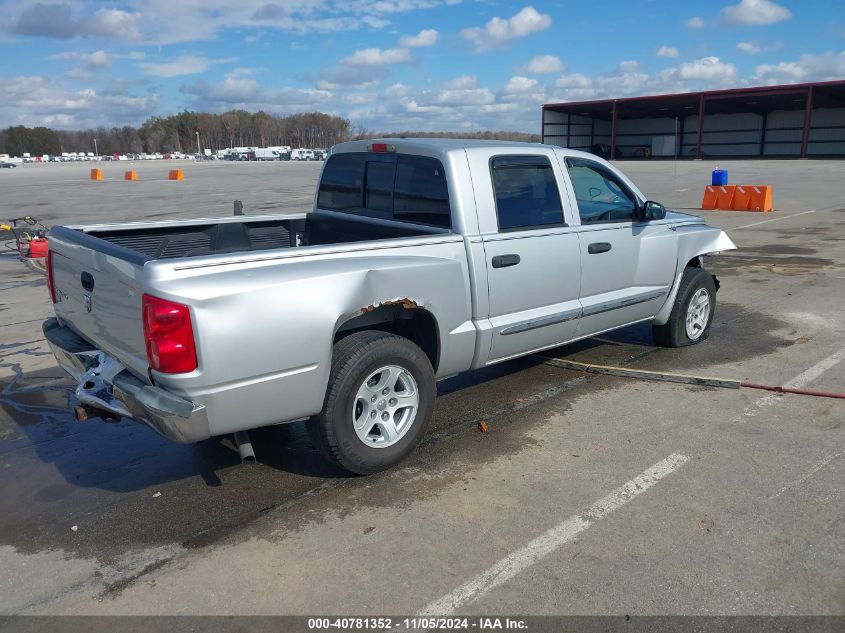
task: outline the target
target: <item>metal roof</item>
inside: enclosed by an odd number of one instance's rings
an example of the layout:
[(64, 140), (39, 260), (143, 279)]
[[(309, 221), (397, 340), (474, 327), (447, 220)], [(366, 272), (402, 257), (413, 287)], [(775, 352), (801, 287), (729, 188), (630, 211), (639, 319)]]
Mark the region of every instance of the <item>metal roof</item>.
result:
[(703, 97), (706, 100), (717, 98), (725, 98), (791, 94), (805, 92), (809, 89), (840, 88), (845, 92), (845, 79), (832, 81), (766, 86), (745, 87), (704, 91), (614, 98), (608, 99), (575, 101), (545, 104), (543, 108), (570, 108), (574, 106), (610, 105), (614, 103), (630, 103), (654, 100), (681, 101), (697, 101)]

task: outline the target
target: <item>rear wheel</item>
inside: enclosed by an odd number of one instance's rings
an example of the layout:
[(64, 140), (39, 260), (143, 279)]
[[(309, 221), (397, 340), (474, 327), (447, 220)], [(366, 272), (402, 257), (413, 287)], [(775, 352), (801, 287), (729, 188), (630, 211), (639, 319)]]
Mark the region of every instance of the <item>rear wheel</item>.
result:
[(690, 267), (685, 269), (669, 319), (664, 325), (652, 325), (653, 336), (656, 344), (666, 347), (678, 347), (696, 344), (707, 338), (714, 314), (716, 302), (716, 286), (712, 275), (700, 268)]
[(392, 467), (406, 457), (419, 442), (432, 416), (436, 394), (434, 372), (427, 356), (416, 344), (402, 337), (378, 331), (364, 331), (351, 334), (334, 345), (332, 368), (323, 410), (308, 422), (310, 436), (323, 454), (346, 470), (356, 474), (370, 474)]

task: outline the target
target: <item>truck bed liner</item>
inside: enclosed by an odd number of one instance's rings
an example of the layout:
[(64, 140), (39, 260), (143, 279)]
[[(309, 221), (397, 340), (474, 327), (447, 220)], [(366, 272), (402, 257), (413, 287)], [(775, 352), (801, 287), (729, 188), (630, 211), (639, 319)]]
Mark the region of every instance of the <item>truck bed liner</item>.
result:
[(215, 224), (206, 226), (189, 226), (182, 228), (174, 227), (91, 232), (91, 235), (109, 242), (155, 259), (164, 259), (206, 255), (236, 251), (250, 251), (292, 247), (291, 232), (280, 220), (268, 222), (252, 222)]

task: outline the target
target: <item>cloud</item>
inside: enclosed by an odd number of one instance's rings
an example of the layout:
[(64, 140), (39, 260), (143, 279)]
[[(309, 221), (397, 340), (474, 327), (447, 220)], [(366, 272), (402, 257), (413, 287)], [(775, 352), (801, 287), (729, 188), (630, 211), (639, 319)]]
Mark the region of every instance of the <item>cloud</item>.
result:
[(512, 76), (502, 90), (506, 94), (519, 94), (534, 90), (536, 89), (539, 83), (537, 79), (520, 76)]
[(563, 71), (564, 65), (562, 61), (556, 56), (547, 54), (533, 57), (524, 67), (524, 72), (531, 74), (545, 74), (559, 72)]
[[(223, 0), (125, 0), (121, 2), (106, 2), (102, 0), (17, 0), (4, 0), (3, 5), (3, 27), (9, 32), (22, 35), (59, 39), (90, 37), (138, 41), (148, 45), (156, 45), (211, 40), (227, 29), (274, 30), (300, 34), (313, 33), (328, 33), (361, 29), (382, 29), (390, 25), (390, 16), (416, 11), (428, 10), (444, 4), (454, 4), (455, 0), (242, 0), (233, 3)], [(431, 37), (427, 30), (422, 35), (422, 42)], [(245, 37), (255, 36), (251, 31)]]
[(465, 89), (472, 89), (477, 88), (478, 84), (477, 77), (469, 75), (461, 75), (445, 82), (443, 88), (456, 90)]
[(233, 103), (244, 102), (254, 99), (259, 93), (261, 89), (258, 81), (250, 78), (226, 77), (219, 82), (211, 84), (201, 80), (189, 85), (182, 86), (181, 91), (185, 93), (197, 96), (208, 102), (214, 102)]
[(212, 65), (225, 64), (237, 61), (237, 58), (233, 57), (219, 59), (215, 59), (194, 55), (182, 55), (166, 62), (144, 62), (137, 64), (144, 75), (148, 75), (166, 78), (202, 73), (209, 69)]
[(736, 46), (737, 49), (748, 54), (754, 55), (758, 53), (762, 50), (761, 46), (755, 43), (751, 42), (739, 42)]
[(59, 39), (70, 39), (81, 36), (92, 36), (110, 38), (135, 40), (140, 38), (139, 16), (119, 9), (100, 8), (89, 16), (75, 17), (73, 6), (69, 3), (43, 3), (39, 2), (25, 9), (11, 23), (9, 28), (11, 32), (29, 36)]
[(51, 3), (37, 3), (31, 7), (25, 10), (10, 24), (9, 31), (23, 35), (61, 39), (70, 39), (76, 36), (78, 32), (78, 26), (74, 19), (71, 6), (66, 3), (55, 4)]
[(461, 32), (461, 36), (473, 43), (475, 52), (479, 53), (502, 46), (511, 40), (523, 37), (533, 33), (547, 29), (551, 26), (552, 20), (549, 15), (540, 13), (531, 6), (527, 6), (508, 19), (494, 17), (483, 27), (464, 28)]
[(438, 31), (431, 29), (425, 29), (420, 31), (417, 35), (409, 36), (404, 36), (400, 38), (400, 46), (405, 48), (424, 47), (433, 46), (438, 41)]
[(135, 40), (140, 39), (139, 15), (116, 9), (101, 8), (94, 13), (93, 17), (83, 23), (82, 31), (87, 34), (101, 36), (114, 39), (126, 39)]
[(729, 24), (742, 26), (757, 25), (766, 25), (790, 19), (792, 15), (788, 9), (770, 0), (741, 0), (739, 4), (722, 9), (722, 15), (725, 22)]
[(193, 101), (192, 107), (198, 110), (220, 112), (232, 109), (246, 109), (253, 111), (260, 109), (277, 113), (289, 113), (306, 109), (320, 109), (324, 111), (332, 109), (326, 107), (326, 101), (333, 96), (330, 91), (315, 89), (301, 89), (284, 86), (279, 88), (265, 88), (254, 78), (234, 77), (226, 77), (219, 82), (211, 83), (201, 80), (181, 86), (180, 91), (192, 97)]
[(407, 63), (411, 62), (410, 50), (406, 48), (395, 48), (389, 49), (369, 48), (355, 51), (352, 55), (342, 60), (342, 63), (352, 66), (375, 66)]
[(94, 70), (106, 67), (112, 63), (113, 57), (102, 50), (99, 50), (91, 53), (71, 52), (64, 52), (55, 54), (48, 57), (51, 60), (75, 60), (84, 62), (86, 66), (89, 70)]
[(737, 75), (737, 69), (733, 64), (721, 61), (718, 57), (709, 56), (690, 62), (684, 63), (661, 74), (666, 78), (676, 78), (683, 81), (695, 80), (710, 82), (714, 85), (728, 84), (734, 81)]
[(675, 47), (665, 45), (661, 45), (656, 51), (656, 55), (660, 57), (671, 58), (676, 58), (679, 54), (679, 50)]
[(758, 65), (755, 70), (755, 76), (751, 79), (756, 83), (774, 85), (782, 83), (793, 83), (815, 81), (826, 81), (840, 79), (845, 75), (845, 51), (839, 52), (828, 52), (820, 54), (802, 54), (797, 61), (786, 61), (775, 64), (766, 64)]
[(145, 95), (132, 94), (127, 91), (96, 90), (89, 87), (69, 87), (62, 82), (42, 76), (31, 76), (3, 77), (4, 99), (0, 101), (0, 119), (11, 125), (19, 124), (31, 126), (42, 125), (68, 129), (82, 129), (100, 126), (110, 126), (124, 124), (134, 124), (156, 112), (160, 101), (159, 95), (153, 92)]
[(700, 16), (694, 16), (689, 18), (684, 21), (684, 25), (688, 28), (693, 29), (701, 29), (705, 26), (705, 22)]

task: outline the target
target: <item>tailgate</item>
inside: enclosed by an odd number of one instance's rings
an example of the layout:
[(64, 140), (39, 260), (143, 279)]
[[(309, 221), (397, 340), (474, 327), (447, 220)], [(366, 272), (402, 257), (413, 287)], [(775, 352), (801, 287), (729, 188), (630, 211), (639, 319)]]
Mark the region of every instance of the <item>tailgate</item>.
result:
[(50, 234), (53, 275), (57, 298), (54, 310), (61, 321), (104, 352), (115, 358), (140, 377), (146, 380), (148, 368), (141, 317), (141, 290), (137, 281), (142, 274), (143, 264), (110, 255), (100, 249), (107, 251), (112, 247), (108, 242), (80, 233), (82, 245), (74, 240), (76, 232), (63, 228)]

